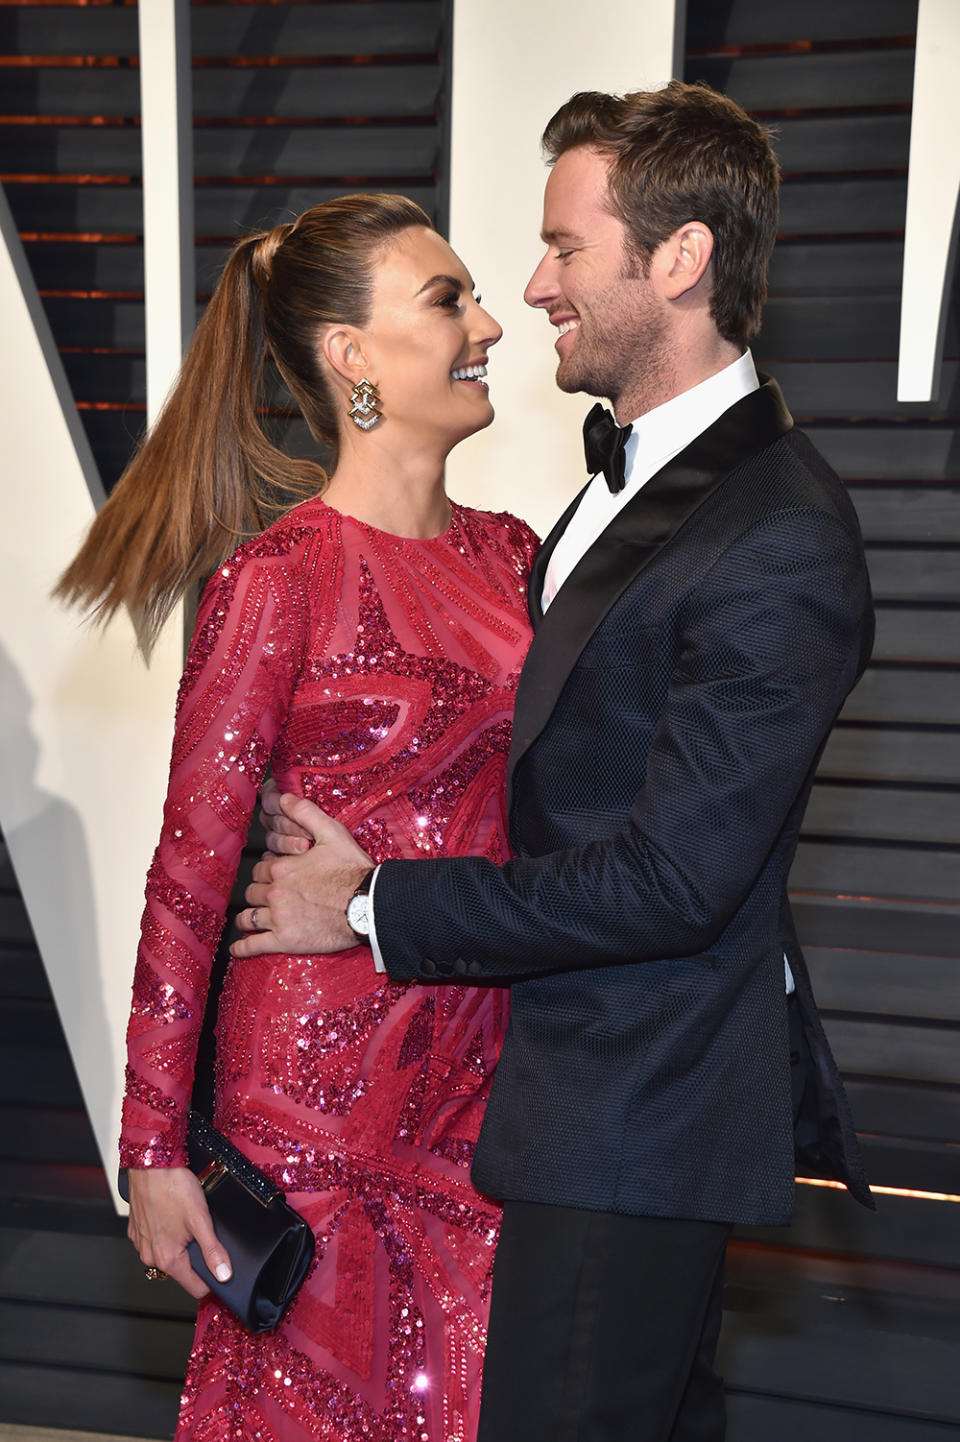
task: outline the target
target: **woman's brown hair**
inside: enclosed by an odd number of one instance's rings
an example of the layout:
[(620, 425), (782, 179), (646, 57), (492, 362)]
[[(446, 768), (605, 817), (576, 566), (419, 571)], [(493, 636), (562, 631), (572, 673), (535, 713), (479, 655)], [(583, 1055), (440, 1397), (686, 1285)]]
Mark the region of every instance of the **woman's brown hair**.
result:
[(314, 206), (295, 221), (242, 239), (233, 249), (159, 417), (141, 443), (53, 594), (69, 603), (79, 603), (104, 622), (124, 603), (130, 610), (147, 653), (172, 608), (193, 581), (207, 577), (242, 539), (260, 530), (279, 513), (323, 488), (328, 474), (316, 461), (289, 457), (267, 438), (258, 410), (267, 358), (271, 358), (315, 437), (336, 464), (339, 425), (333, 398), (318, 359), (318, 329), (333, 322), (364, 326), (369, 319), (375, 254), (386, 241), (406, 228), (433, 225), (421, 207), (401, 196), (357, 193)]
[(736, 103), (702, 83), (688, 84), (675, 80), (660, 90), (617, 95), (582, 91), (566, 102), (548, 123), (541, 142), (551, 164), (566, 150), (586, 145), (609, 157), (609, 206), (626, 227), (632, 257), (645, 271), (656, 248), (687, 221), (700, 220), (713, 231), (711, 314), (721, 336), (743, 348), (758, 327), (766, 294), (766, 272), (778, 228), (779, 166), (767, 132)]

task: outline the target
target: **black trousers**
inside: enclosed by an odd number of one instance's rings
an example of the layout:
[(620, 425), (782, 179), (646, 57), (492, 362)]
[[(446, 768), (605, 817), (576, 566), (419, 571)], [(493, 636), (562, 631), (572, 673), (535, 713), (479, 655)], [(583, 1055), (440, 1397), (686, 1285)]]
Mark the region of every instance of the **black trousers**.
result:
[(495, 1264), (478, 1442), (721, 1442), (725, 1432), (723, 1385), (713, 1366), (721, 1319), (724, 1255), (730, 1227), (722, 1223), (626, 1216), (524, 1202), (506, 1202)]

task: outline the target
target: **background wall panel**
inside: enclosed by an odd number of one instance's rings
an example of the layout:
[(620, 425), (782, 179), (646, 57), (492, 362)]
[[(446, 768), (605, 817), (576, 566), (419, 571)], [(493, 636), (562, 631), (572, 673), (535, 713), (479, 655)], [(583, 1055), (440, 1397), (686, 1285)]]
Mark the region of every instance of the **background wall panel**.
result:
[[(0, 849), (0, 1420), (160, 1437), (172, 1434), (192, 1330), (193, 1304), (177, 1287), (150, 1287), (117, 1218), (55, 1007), (6, 851)], [(440, 220), (445, 215), (448, 9), (444, 3), (340, 3), (336, 4), (197, 5), (193, 8), (198, 314), (232, 240), (245, 229), (277, 222), (328, 196), (372, 186), (408, 192)], [(143, 426), (145, 414), (142, 212), (136, 5), (125, 3), (53, 5), (27, 2), (0, 5), (0, 172), (102, 476), (109, 487), (120, 473)]]
[[(932, 1194), (960, 1195), (960, 841), (956, 822), (960, 764), (960, 307), (953, 297), (941, 398), (925, 408), (895, 402), (896, 354), (916, 0), (807, 0), (802, 8), (755, 0), (689, 0), (686, 77), (710, 77), (772, 124), (785, 175), (780, 243), (771, 270), (771, 299), (756, 355), (780, 380), (793, 412), (847, 480), (864, 528), (879, 607), (875, 661), (842, 714), (824, 755), (791, 882), (795, 915), (864, 1142), (872, 1181), (913, 1195), (881, 1195), (873, 1217), (832, 1189), (801, 1186), (792, 1229), (742, 1232), (731, 1251), (722, 1360), (730, 1386), (730, 1442), (935, 1442), (958, 1434), (960, 1251), (957, 1203)], [(0, 1418), (170, 1436), (190, 1331), (190, 1303), (173, 1289), (148, 1288), (117, 1222), (12, 870), (0, 860), (0, 988), (6, 1019), (0, 1032)], [(232, 238), (243, 228), (286, 218), (318, 199), (376, 181), (409, 194), (445, 220), (451, 14), (441, 2), (195, 4), (193, 8), (198, 305), (202, 306)], [(0, 171), (105, 478), (118, 475), (142, 424), (144, 397), (136, 11), (132, 4), (44, 5), (0, 4)], [(539, 521), (558, 508), (548, 476)], [(292, 422), (289, 444), (308, 446), (302, 423)]]
[(744, 1231), (732, 1248), (722, 1349), (730, 1395), (730, 1436), (740, 1442), (780, 1439), (921, 1439), (952, 1435), (960, 1423), (954, 1376), (958, 1361), (960, 1137), (960, 852), (956, 822), (960, 768), (960, 583), (958, 466), (960, 459), (958, 296), (951, 301), (941, 398), (925, 407), (898, 405), (895, 386), (916, 0), (768, 6), (758, 0), (689, 0), (687, 76), (720, 85), (772, 127), (784, 174), (780, 240), (771, 269), (771, 295), (755, 350), (759, 365), (778, 377), (794, 415), (846, 481), (863, 525), (879, 617), (874, 662), (844, 709), (826, 749), (791, 877), (794, 911), (832, 1044), (847, 1083), (872, 1183), (919, 1196), (880, 1195), (874, 1218), (833, 1189), (799, 1186), (796, 1221), (788, 1231)]

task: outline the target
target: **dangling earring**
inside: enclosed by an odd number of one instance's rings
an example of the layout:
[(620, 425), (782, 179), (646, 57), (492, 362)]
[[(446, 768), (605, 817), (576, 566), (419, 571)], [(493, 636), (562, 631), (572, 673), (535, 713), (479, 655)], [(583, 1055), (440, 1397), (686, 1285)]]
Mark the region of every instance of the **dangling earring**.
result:
[(351, 408), (348, 414), (356, 426), (364, 431), (368, 431), (382, 418), (381, 399), (374, 385), (364, 378), (355, 385), (351, 393)]

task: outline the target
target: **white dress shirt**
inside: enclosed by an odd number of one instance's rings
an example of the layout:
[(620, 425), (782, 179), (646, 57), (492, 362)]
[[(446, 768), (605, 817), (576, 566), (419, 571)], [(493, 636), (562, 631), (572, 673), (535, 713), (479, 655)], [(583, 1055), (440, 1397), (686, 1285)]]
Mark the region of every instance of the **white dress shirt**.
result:
[[(591, 480), (576, 510), (555, 547), (547, 567), (540, 603), (545, 613), (564, 581), (611, 521), (654, 474), (709, 427), (737, 401), (760, 386), (750, 350), (716, 374), (635, 420), (625, 448), (625, 485), (617, 495), (610, 492), (602, 472)], [(370, 890), (370, 942), (377, 971), (386, 971), (376, 934), (374, 905), (375, 871)], [(794, 980), (784, 956), (786, 993), (794, 991)]]
[(709, 427), (737, 401), (760, 386), (749, 349), (740, 358), (706, 380), (666, 402), (634, 421), (625, 449), (625, 485), (618, 494), (611, 493), (602, 473), (592, 479), (548, 563), (541, 600), (544, 612), (573, 568), (612, 520), (654, 474)]

